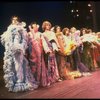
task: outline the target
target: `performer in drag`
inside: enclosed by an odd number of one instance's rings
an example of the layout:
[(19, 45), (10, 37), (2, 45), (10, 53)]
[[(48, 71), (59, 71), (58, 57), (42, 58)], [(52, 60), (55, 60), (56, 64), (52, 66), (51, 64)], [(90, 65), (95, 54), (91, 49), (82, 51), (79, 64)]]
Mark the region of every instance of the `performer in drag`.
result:
[(29, 27), (30, 30), (29, 35), (29, 42), (28, 46), (29, 44), (28, 51), (29, 56), (28, 54), (29, 64), (31, 68), (32, 72), (32, 73), (35, 78), (36, 82), (37, 82), (38, 86), (47, 86), (47, 69), (45, 65), (44, 58), (44, 50), (47, 54), (47, 52), (50, 52), (50, 50), (47, 45), (46, 41), (43, 36), (38, 30), (39, 29), (39, 25), (38, 24), (34, 22), (35, 23), (32, 23)]
[(59, 76), (57, 64), (55, 54), (55, 52), (59, 50), (59, 46), (60, 47), (55, 34), (52, 30), (51, 32), (51, 23), (48, 21), (44, 21), (42, 25), (42, 28), (44, 32), (43, 33), (44, 38), (45, 38), (49, 48), (51, 51), (49, 53), (45, 53), (45, 62), (47, 69), (48, 73), (47, 71), (48, 79), (48, 85), (49, 85), (59, 80), (60, 77)]
[(10, 91), (15, 92), (24, 91), (37, 88), (37, 85), (35, 84), (35, 80), (33, 76), (32, 75), (30, 68), (29, 68), (27, 59), (25, 58), (27, 46), (27, 32), (24, 27), (25, 27), (26, 24), (23, 22), (19, 22), (19, 18), (17, 16), (13, 16), (11, 21), (12, 21), (10, 25), (8, 26), (7, 31), (4, 32), (1, 36), (1, 42), (5, 48), (4, 57), (4, 63), (3, 67), (4, 73), (4, 78), (6, 86), (9, 90)]

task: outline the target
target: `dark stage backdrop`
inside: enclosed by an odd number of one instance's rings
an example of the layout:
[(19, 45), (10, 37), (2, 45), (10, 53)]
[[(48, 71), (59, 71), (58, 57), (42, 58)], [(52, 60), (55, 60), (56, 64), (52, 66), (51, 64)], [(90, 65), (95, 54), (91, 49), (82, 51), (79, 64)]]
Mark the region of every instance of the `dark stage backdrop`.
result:
[[(40, 31), (42, 32), (41, 26), (43, 21), (48, 20), (53, 24), (51, 25), (55, 25), (57, 24), (61, 26), (63, 28), (65, 26), (71, 27), (70, 26), (72, 22), (71, 15), (70, 16), (69, 6), (67, 1), (43, 1), (39, 2), (39, 1), (37, 2), (8, 2), (0, 3), (0, 34), (1, 34), (6, 30), (8, 25), (10, 24), (10, 20), (11, 16), (15, 15), (19, 16), (21, 20), (26, 22), (27, 23), (27, 27), (32, 21), (36, 21), (40, 26)], [(4, 56), (3, 55), (4, 49), (0, 44), (0, 57)]]
[[(42, 32), (41, 26), (43, 21), (48, 20), (52, 23), (53, 27), (55, 25), (59, 25), (63, 28), (66, 27), (71, 28), (69, 27), (75, 26), (77, 28), (83, 27), (85, 24), (83, 26), (83, 22), (87, 22), (86, 21), (80, 18), (78, 21), (78, 23), (76, 23), (76, 19), (72, 18), (74, 17), (72, 16), (70, 11), (71, 9), (68, 1), (49, 1), (45, 2), (47, 1), (30, 2), (26, 1), (28, 2), (1, 2), (0, 5), (0, 34), (1, 34), (5, 31), (6, 31), (7, 28), (10, 23), (10, 20), (11, 16), (15, 15), (19, 16), (21, 20), (26, 22), (27, 23), (27, 27), (31, 22), (36, 21), (40, 26), (40, 31)], [(96, 2), (95, 5), (96, 3), (96, 13), (97, 17), (96, 17), (98, 24), (97, 22), (98, 28), (98, 32), (100, 29), (100, 12), (99, 14), (100, 8), (100, 2)], [(3, 56), (4, 51), (4, 47), (0, 44), (0, 58), (4, 57)], [(84, 10), (82, 11), (85, 11), (85, 7), (83, 6), (81, 6), (80, 9), (83, 7)], [(81, 3), (82, 5), (84, 4), (82, 3)]]

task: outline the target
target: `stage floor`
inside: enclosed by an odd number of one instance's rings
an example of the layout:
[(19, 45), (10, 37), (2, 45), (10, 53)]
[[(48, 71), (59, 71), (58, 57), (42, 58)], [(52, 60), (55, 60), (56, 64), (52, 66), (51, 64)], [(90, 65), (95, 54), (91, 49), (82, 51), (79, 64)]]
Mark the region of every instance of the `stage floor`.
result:
[(60, 82), (55, 83), (48, 87), (43, 88), (39, 88), (36, 90), (29, 91), (25, 92), (15, 93), (8, 92), (8, 91), (4, 86), (4, 82), (2, 81), (4, 80), (0, 81), (0, 98), (17, 98), (15, 99), (22, 98), (32, 98), (30, 99), (35, 98), (100, 98), (100, 69), (96, 70), (98, 71), (92, 72), (92, 74), (93, 75), (89, 76), (78, 78), (74, 80), (67, 80)]

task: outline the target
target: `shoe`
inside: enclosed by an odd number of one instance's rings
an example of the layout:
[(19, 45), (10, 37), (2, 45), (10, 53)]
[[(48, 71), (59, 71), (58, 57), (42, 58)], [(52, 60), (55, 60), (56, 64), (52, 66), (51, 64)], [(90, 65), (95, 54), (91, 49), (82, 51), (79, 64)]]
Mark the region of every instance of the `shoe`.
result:
[(35, 83), (33, 86), (34, 89), (37, 89), (38, 87), (37, 83), (36, 85)]
[(47, 86), (50, 86), (50, 83), (48, 83)]
[(82, 75), (83, 76), (87, 76), (87, 73), (83, 72)]
[(56, 80), (59, 82), (60, 82), (63, 80), (61, 79)]
[(88, 72), (87, 75), (89, 76), (93, 75), (92, 74)]

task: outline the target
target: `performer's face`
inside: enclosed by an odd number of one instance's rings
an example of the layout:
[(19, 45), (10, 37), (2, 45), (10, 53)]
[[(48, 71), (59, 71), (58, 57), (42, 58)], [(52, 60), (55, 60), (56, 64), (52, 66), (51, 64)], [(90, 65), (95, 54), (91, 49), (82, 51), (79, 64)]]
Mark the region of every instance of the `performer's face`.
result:
[(100, 34), (98, 34), (98, 38), (100, 38)]
[(68, 31), (67, 29), (65, 35), (67, 36), (71, 35), (69, 33), (69, 29)]
[(61, 32), (61, 28), (59, 27), (57, 27), (56, 30), (57, 34), (59, 32)]
[(15, 16), (12, 20), (12, 24), (17, 24), (18, 22), (18, 18), (16, 17)]
[(84, 36), (85, 32), (86, 33), (84, 29), (82, 32)]
[(32, 26), (35, 32), (37, 32), (39, 28), (39, 25), (35, 24), (32, 25)]
[(46, 24), (46, 30), (50, 30), (51, 26), (50, 28), (50, 24)]
[(75, 33), (76, 29), (74, 27), (72, 28), (71, 29), (71, 33)]

